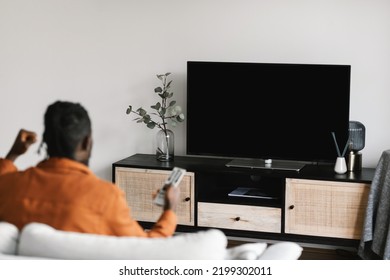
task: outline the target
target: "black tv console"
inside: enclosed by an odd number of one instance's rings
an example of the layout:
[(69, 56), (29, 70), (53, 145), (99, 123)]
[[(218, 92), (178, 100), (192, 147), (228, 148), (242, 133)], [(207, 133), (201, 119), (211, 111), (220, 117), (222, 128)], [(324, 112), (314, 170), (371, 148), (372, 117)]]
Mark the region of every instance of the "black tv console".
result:
[[(306, 164), (299, 172), (293, 171), (269, 169), (259, 169), (225, 166), (233, 159), (210, 158), (186, 156), (175, 156), (174, 162), (161, 162), (156, 160), (155, 155), (143, 154), (135, 154), (112, 164), (113, 172), (113, 180), (125, 193), (134, 218), (147, 228), (153, 224), (161, 213), (161, 209), (153, 205), (151, 193), (162, 185), (173, 166), (185, 168), (187, 173), (180, 185), (181, 201), (177, 211), (179, 223), (177, 231), (195, 231), (208, 228), (219, 228), (229, 236), (261, 239), (282, 240), (353, 247), (357, 246), (360, 238), (369, 189), (375, 170), (371, 168), (364, 168), (358, 172), (351, 172), (340, 175), (333, 172), (333, 165), (321, 164)], [(251, 197), (230, 195), (236, 188), (249, 188), (260, 191), (266, 197)]]

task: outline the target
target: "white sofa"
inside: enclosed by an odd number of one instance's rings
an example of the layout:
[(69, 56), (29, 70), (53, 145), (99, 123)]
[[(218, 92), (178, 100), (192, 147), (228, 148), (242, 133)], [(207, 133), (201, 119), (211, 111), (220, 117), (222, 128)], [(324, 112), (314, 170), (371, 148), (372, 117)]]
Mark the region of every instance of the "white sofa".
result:
[(270, 245), (263, 243), (248, 243), (227, 249), (227, 239), (223, 232), (216, 229), (212, 229), (190, 233), (179, 233), (172, 237), (166, 238), (148, 238), (107, 236), (92, 234), (69, 232), (57, 230), (45, 224), (35, 223), (28, 224), (20, 231), (12, 224), (5, 222), (0, 222), (0, 259), (46, 259), (79, 260), (194, 260), (206, 260), (241, 259), (252, 260), (256, 259), (269, 260), (295, 260), (300, 257), (302, 249), (298, 244), (291, 242), (280, 242)]

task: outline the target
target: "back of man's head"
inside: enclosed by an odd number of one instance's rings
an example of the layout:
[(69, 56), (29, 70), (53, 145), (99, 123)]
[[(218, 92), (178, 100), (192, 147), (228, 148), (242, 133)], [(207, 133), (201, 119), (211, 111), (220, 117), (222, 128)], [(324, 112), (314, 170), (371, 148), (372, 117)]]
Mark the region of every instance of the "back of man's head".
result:
[(49, 157), (63, 157), (71, 159), (75, 159), (75, 154), (77, 146), (89, 135), (91, 134), (91, 122), (87, 112), (79, 103), (75, 103), (62, 101), (57, 101), (48, 106), (47, 110), (44, 116), (44, 122), (45, 128), (43, 136), (43, 141), (47, 146), (47, 152)]

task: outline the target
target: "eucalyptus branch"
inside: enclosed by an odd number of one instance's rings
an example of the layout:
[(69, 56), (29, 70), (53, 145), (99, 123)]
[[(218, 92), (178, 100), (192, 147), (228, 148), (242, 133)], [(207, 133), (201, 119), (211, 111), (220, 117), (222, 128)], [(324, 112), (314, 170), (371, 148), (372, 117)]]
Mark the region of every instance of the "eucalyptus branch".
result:
[[(172, 98), (173, 92), (169, 92), (172, 80), (168, 81), (166, 77), (170, 75), (169, 71), (168, 73), (157, 75), (157, 77), (162, 83), (162, 87), (157, 87), (153, 90), (161, 99), (161, 101), (149, 107), (157, 112), (149, 113), (144, 109), (142, 107), (134, 111), (130, 104), (126, 111), (126, 114), (130, 114), (132, 113), (140, 116), (134, 120), (140, 123), (145, 123), (148, 128), (152, 129), (157, 127), (161, 130), (163, 130), (165, 134), (167, 134), (168, 124), (168, 120), (174, 127), (177, 122), (183, 122), (185, 118), (183, 113), (181, 111), (181, 107), (176, 105), (176, 101), (173, 100), (168, 103), (168, 99)], [(159, 119), (162, 121), (157, 121), (152, 119), (151, 115), (155, 116)]]

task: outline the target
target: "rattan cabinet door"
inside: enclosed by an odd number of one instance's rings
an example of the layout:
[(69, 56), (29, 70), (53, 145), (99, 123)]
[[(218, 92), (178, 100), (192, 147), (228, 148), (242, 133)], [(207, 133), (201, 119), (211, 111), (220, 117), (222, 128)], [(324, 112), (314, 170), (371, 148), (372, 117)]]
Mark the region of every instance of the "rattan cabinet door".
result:
[(323, 181), (296, 179), (286, 179), (286, 186), (285, 215), (285, 233), (352, 239), (360, 239), (362, 230), (369, 191), (369, 184), (345, 182)]
[[(115, 167), (115, 182), (125, 193), (126, 199), (130, 209), (132, 217), (138, 221), (149, 222), (156, 222), (162, 212), (162, 208), (153, 203), (153, 193), (155, 193), (157, 189), (161, 188), (171, 171), (163, 170), (144, 169), (120, 167)], [(177, 207), (178, 224), (194, 226), (194, 173), (187, 171), (178, 187), (180, 188), (180, 201)]]

